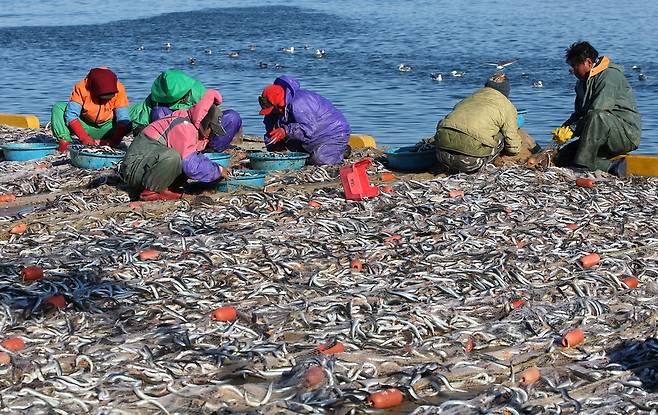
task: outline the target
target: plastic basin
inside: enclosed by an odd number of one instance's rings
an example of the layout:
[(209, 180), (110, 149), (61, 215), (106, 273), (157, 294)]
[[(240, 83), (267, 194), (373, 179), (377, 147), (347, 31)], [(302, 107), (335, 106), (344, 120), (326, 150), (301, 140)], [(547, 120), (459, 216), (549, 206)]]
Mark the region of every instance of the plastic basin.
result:
[(222, 192), (230, 192), (241, 191), (258, 190), (264, 188), (265, 184), (265, 180), (267, 173), (263, 171), (243, 169), (238, 171), (245, 175), (239, 176), (234, 176), (224, 181), (218, 182), (215, 189)]
[(10, 143), (1, 145), (5, 160), (10, 161), (23, 161), (37, 159), (45, 157), (55, 153), (58, 149), (58, 145), (53, 143)]
[(525, 124), (525, 119), (527, 112), (527, 110), (526, 109), (522, 109), (517, 111), (517, 120), (518, 128), (522, 128)]
[(305, 164), (310, 155), (302, 152), (288, 152), (284, 153), (270, 152), (256, 152), (249, 155), (251, 168), (253, 169), (262, 171), (277, 170), (297, 170), (302, 168)]
[(404, 147), (389, 149), (384, 152), (388, 159), (388, 166), (391, 170), (406, 171), (413, 171), (428, 170), (437, 162), (436, 157), (436, 152), (434, 148), (428, 150), (417, 152), (413, 146), (407, 146), (409, 147)]
[(123, 158), (125, 154), (124, 152), (117, 154), (106, 154), (90, 152), (83, 149), (79, 150), (72, 150), (69, 148), (71, 163), (75, 166), (84, 169), (96, 170), (106, 168), (112, 167), (120, 162)]
[(220, 153), (222, 152), (218, 153), (204, 153), (206, 157), (207, 157), (212, 161), (222, 166), (223, 167), (229, 168), (231, 155), (226, 153)]

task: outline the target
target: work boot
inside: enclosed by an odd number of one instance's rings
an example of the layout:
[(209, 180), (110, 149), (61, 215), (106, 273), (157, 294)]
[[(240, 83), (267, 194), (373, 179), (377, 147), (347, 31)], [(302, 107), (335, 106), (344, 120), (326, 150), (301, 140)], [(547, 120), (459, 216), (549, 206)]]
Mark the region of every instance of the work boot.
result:
[(627, 162), (625, 158), (620, 158), (622, 159), (614, 160), (609, 168), (607, 172), (618, 177), (622, 178), (627, 176)]
[(145, 201), (171, 200), (177, 200), (183, 197), (183, 193), (177, 193), (167, 189), (161, 192), (157, 192), (147, 189), (146, 189), (141, 192), (140, 196), (140, 200)]
[(347, 144), (346, 149), (343, 154), (343, 156), (345, 160), (349, 159), (352, 153), (352, 149), (350, 145), (348, 145)]

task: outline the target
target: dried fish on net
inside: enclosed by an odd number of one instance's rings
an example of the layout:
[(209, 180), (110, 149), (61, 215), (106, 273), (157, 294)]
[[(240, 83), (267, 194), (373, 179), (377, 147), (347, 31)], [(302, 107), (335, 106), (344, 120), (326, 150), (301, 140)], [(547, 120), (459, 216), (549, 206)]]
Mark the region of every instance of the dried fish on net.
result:
[[(26, 233), (0, 239), (0, 324), (4, 336), (22, 336), (27, 348), (11, 355), (11, 364), (1, 367), (0, 394), (6, 411), (79, 413), (121, 411), (134, 413), (185, 412), (338, 413), (363, 412), (369, 393), (392, 387), (400, 389), (407, 399), (399, 411), (420, 414), (485, 412), (504, 413), (581, 411), (607, 413), (650, 410), (655, 406), (656, 364), (655, 316), (658, 285), (657, 179), (601, 177), (593, 190), (573, 186), (574, 173), (559, 169), (487, 168), (482, 173), (427, 180), (403, 179), (392, 185), (394, 191), (364, 202), (345, 201), (338, 185), (318, 188), (290, 185), (278, 192), (253, 192), (178, 202), (146, 204), (127, 210), (125, 192), (109, 185), (59, 195), (46, 206), (21, 218), (29, 225)], [(560, 335), (577, 326), (586, 330), (586, 342), (574, 348), (562, 348)], [(215, 322), (209, 312), (226, 304), (238, 309), (237, 321)], [(530, 365), (541, 368), (542, 378), (531, 386), (519, 385), (518, 373)], [(18, 275), (25, 265), (41, 265), (46, 278), (29, 284)], [(596, 251), (602, 257), (600, 266), (586, 270), (577, 263), (580, 255)], [(69, 304), (63, 310), (49, 311), (41, 306), (50, 295), (63, 295)], [(321, 346), (339, 341), (346, 352), (326, 356)], [(631, 291), (622, 281), (627, 274), (636, 276), (641, 284)], [(139, 251), (157, 249), (161, 257), (141, 261)], [(315, 169), (307, 167), (299, 172), (285, 172), (286, 177), (302, 177)], [(465, 191), (463, 197), (449, 197), (455, 188)], [(351, 268), (357, 258), (364, 266)]]

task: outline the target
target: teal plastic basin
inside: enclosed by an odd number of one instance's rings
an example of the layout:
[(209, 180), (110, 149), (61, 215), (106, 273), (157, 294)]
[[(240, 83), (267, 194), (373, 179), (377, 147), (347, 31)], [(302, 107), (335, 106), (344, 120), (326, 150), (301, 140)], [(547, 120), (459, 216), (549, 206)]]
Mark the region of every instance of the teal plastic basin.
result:
[(123, 158), (125, 154), (124, 152), (117, 154), (106, 154), (89, 152), (83, 149), (79, 150), (69, 148), (71, 163), (73, 165), (80, 168), (85, 169), (95, 170), (112, 167), (119, 163)]
[(245, 169), (238, 171), (245, 175), (241, 176), (234, 176), (224, 181), (218, 182), (215, 189), (222, 192), (231, 192), (240, 191), (259, 190), (265, 187), (265, 180), (267, 173), (263, 171)]
[(307, 160), (311, 156), (307, 153), (299, 152), (288, 152), (284, 153), (272, 152), (256, 152), (249, 155), (251, 168), (255, 170), (265, 171), (274, 170), (296, 170), (300, 169), (305, 165)]
[(207, 157), (212, 161), (224, 167), (228, 168), (230, 164), (230, 161), (231, 155), (226, 153), (218, 153), (214, 152), (216, 153), (204, 153), (206, 157)]
[(395, 148), (384, 151), (384, 154), (387, 156), (389, 169), (401, 171), (415, 171), (428, 170), (437, 162), (436, 157), (436, 152), (434, 148), (420, 152), (416, 151), (414, 146), (409, 146), (405, 147)]
[(1, 146), (5, 160), (10, 161), (24, 161), (42, 158), (56, 153), (59, 145), (52, 143), (8, 143)]

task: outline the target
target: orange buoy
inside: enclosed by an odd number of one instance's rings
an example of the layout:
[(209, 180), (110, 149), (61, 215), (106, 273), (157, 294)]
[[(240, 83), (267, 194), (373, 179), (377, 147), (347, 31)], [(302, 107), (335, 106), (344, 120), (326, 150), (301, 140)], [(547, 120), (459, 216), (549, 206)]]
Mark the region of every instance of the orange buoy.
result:
[(21, 276), (24, 281), (28, 282), (42, 279), (44, 276), (43, 269), (38, 266), (27, 266), (21, 270)]
[(368, 404), (374, 408), (378, 409), (382, 409), (391, 408), (399, 405), (404, 401), (404, 396), (401, 391), (395, 388), (391, 388), (383, 391), (372, 393), (368, 398)]
[(536, 382), (541, 376), (539, 369), (536, 367), (529, 367), (522, 372), (520, 376), (520, 382), (525, 385), (530, 385)]
[(16, 200), (16, 198), (15, 194), (11, 193), (7, 193), (5, 194), (0, 194), (0, 203), (4, 203), (11, 202)]
[(622, 282), (630, 289), (632, 289), (636, 288), (639, 284), (639, 279), (633, 276), (628, 276), (624, 278), (623, 278)]
[(45, 306), (47, 305), (55, 309), (60, 309), (66, 307), (67, 303), (65, 297), (60, 294), (56, 294), (58, 295), (53, 295), (43, 300), (42, 304)]
[(26, 232), (27, 230), (27, 224), (25, 223), (19, 223), (10, 228), (9, 233), (12, 234), (22, 234)]
[(143, 261), (152, 260), (156, 259), (160, 257), (160, 251), (153, 249), (149, 249), (141, 251), (140, 251), (138, 255), (139, 260)]
[(576, 181), (576, 185), (579, 187), (589, 188), (593, 188), (595, 185), (595, 184), (594, 180), (587, 178), (578, 178)]
[(350, 265), (351, 269), (352, 269), (356, 271), (362, 271), (363, 267), (363, 262), (358, 259), (352, 259)]
[(562, 342), (562, 347), (573, 347), (581, 343), (584, 339), (585, 334), (582, 329), (579, 328), (574, 330), (570, 331), (563, 335)]
[(469, 353), (474, 349), (475, 345), (475, 344), (472, 338), (470, 336), (466, 341), (464, 346), (464, 350), (468, 353)]
[(599, 264), (600, 260), (600, 256), (597, 253), (593, 253), (588, 255), (582, 256), (579, 260), (581, 264), (584, 269), (589, 269)]
[(383, 181), (392, 181), (396, 179), (396, 176), (392, 173), (388, 172), (384, 172), (380, 175), (380, 179)]
[(327, 355), (332, 355), (337, 353), (341, 353), (345, 351), (345, 348), (342, 342), (336, 341), (333, 345), (330, 343), (319, 345), (317, 349), (320, 354)]
[(322, 207), (322, 204), (319, 202), (315, 200), (310, 200), (308, 203), (308, 205), (314, 208), (318, 208), (318, 209)]
[(306, 388), (313, 388), (317, 386), (323, 382), (326, 378), (326, 374), (324, 370), (321, 366), (314, 365), (310, 367), (305, 371), (302, 382), (302, 386)]
[(452, 190), (448, 192), (448, 196), (451, 198), (454, 198), (463, 197), (465, 193), (464, 192), (463, 190)]
[(234, 307), (230, 306), (224, 306), (216, 309), (212, 311), (211, 316), (213, 320), (218, 321), (234, 321), (237, 317), (237, 311)]
[(12, 352), (16, 352), (21, 350), (25, 348), (25, 344), (23, 340), (19, 337), (11, 337), (2, 341), (2, 347)]
[(388, 243), (392, 243), (393, 242), (401, 239), (403, 237), (399, 234), (394, 234), (384, 238), (384, 242)]
[(526, 300), (522, 299), (518, 299), (511, 302), (511, 306), (513, 309), (517, 309), (522, 307), (526, 302)]

